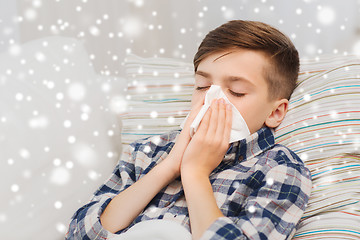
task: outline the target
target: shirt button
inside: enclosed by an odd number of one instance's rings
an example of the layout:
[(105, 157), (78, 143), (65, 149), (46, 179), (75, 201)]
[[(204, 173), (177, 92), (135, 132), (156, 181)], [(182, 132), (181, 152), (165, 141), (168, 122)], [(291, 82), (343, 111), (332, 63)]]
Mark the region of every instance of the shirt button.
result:
[(245, 158), (243, 156), (239, 156), (238, 161), (241, 161)]

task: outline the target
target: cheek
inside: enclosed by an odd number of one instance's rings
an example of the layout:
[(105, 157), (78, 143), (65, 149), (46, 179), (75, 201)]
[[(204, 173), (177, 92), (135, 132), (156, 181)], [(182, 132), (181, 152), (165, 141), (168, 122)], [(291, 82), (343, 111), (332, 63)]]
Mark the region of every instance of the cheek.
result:
[(200, 91), (194, 90), (192, 95), (191, 102), (191, 107), (193, 107), (197, 102), (198, 104), (198, 102), (203, 100), (205, 95), (206, 95), (206, 92), (204, 91)]

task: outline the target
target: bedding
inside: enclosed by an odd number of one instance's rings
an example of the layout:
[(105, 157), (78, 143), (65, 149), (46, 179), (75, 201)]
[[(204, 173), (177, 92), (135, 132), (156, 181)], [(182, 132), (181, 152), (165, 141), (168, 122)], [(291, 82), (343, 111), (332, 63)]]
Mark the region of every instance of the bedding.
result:
[(126, 232), (112, 239), (113, 240), (138, 240), (142, 239), (151, 240), (191, 240), (192, 238), (190, 232), (186, 228), (179, 224), (173, 221), (167, 220), (147, 220), (149, 221), (144, 221), (136, 224), (132, 227)]
[[(275, 131), (276, 142), (287, 146), (299, 155), (311, 171), (313, 180), (313, 188), (308, 206), (301, 220), (293, 239), (355, 239), (360, 237), (360, 128), (360, 58), (356, 56), (334, 56), (311, 59), (302, 59), (297, 87), (291, 97), (288, 112), (283, 122)], [(189, 112), (191, 96), (194, 82), (192, 65), (175, 59), (157, 58), (144, 58), (134, 55), (128, 55), (126, 62), (127, 80), (128, 84), (127, 95), (129, 111), (119, 115), (123, 123), (122, 138), (125, 145), (137, 138), (146, 137), (176, 129)]]

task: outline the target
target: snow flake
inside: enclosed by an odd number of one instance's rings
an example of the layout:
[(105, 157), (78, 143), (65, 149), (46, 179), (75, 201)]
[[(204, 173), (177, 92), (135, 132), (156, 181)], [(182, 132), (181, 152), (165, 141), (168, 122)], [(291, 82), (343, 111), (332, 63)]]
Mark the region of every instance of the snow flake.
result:
[(128, 104), (127, 103), (126, 99), (125, 99), (121, 96), (115, 96), (111, 98), (109, 106), (111, 111), (117, 113), (123, 113), (127, 111)]
[(53, 170), (50, 175), (50, 182), (57, 185), (64, 185), (68, 183), (70, 179), (70, 175), (69, 170), (63, 167), (58, 167), (54, 169)]
[(161, 140), (159, 136), (155, 136), (151, 138), (151, 141), (156, 145), (158, 145), (159, 144)]
[(150, 116), (152, 118), (157, 118), (158, 116), (158, 115), (157, 111), (151, 111)]
[(335, 20), (336, 14), (333, 8), (331, 7), (323, 7), (319, 6), (318, 9), (319, 10), (317, 14), (317, 18), (320, 23), (324, 25), (328, 25), (332, 24)]
[(82, 113), (81, 116), (81, 120), (86, 121), (89, 119), (89, 115), (86, 113)]
[(32, 21), (36, 19), (37, 17), (37, 13), (34, 9), (30, 8), (27, 8), (29, 9), (26, 9), (24, 13), (24, 17), (29, 21)]
[(307, 101), (306, 102), (311, 100), (311, 95), (309, 94), (305, 94), (303, 98), (305, 100), (303, 101)]
[(148, 146), (145, 146), (143, 151), (146, 153), (149, 153), (151, 151), (151, 147), (147, 145)]
[(7, 221), (7, 215), (3, 213), (0, 213), (0, 223), (3, 223)]
[(248, 211), (251, 213), (255, 213), (256, 209), (255, 206), (249, 206)]
[(274, 183), (274, 179), (273, 178), (269, 178), (266, 180), (266, 184), (269, 186), (272, 186)]
[(56, 167), (61, 165), (61, 160), (59, 158), (55, 158), (53, 161), (54, 166), (56, 166)]
[(18, 101), (22, 101), (24, 97), (22, 93), (18, 93), (15, 95), (15, 99)]
[(308, 160), (308, 158), (309, 158), (307, 153), (302, 153), (300, 156), (300, 158), (304, 161)]
[(57, 209), (61, 209), (63, 205), (61, 201), (57, 201), (54, 203), (54, 207)]
[(30, 156), (30, 152), (26, 149), (20, 149), (19, 154), (23, 159), (28, 159)]
[(86, 90), (85, 86), (81, 83), (71, 83), (67, 90), (67, 93), (69, 98), (74, 101), (79, 101), (83, 100), (86, 94)]
[(74, 136), (69, 136), (68, 138), (68, 142), (71, 144), (75, 143), (76, 139)]
[(62, 223), (57, 223), (55, 226), (57, 231), (63, 234), (65, 234), (67, 229), (67, 227)]
[(88, 177), (92, 180), (94, 181), (98, 179), (99, 176), (97, 172), (93, 170), (89, 170), (91, 171), (88, 171)]
[(15, 57), (19, 55), (20, 55), (21, 51), (21, 46), (20, 46), (16, 44), (12, 44), (9, 48), (9, 51), (10, 55)]
[(66, 168), (71, 169), (73, 168), (74, 164), (72, 161), (67, 161), (65, 164)]
[(141, 20), (135, 17), (129, 17), (125, 19), (124, 22), (122, 29), (123, 33), (130, 38), (137, 37), (141, 35), (142, 31), (142, 24)]
[(144, 0), (133, 0), (134, 3), (136, 7), (142, 7), (144, 4)]
[(94, 26), (91, 26), (89, 29), (89, 33), (94, 36), (99, 36), (100, 35), (100, 31), (98, 27)]
[(37, 52), (36, 54), (35, 52), (35, 59), (40, 62), (44, 62), (46, 59), (45, 55), (41, 52)]
[(56, 99), (60, 101), (64, 99), (64, 94), (60, 92), (56, 94)]
[(227, 9), (223, 12), (225, 13), (223, 14), (225, 19), (229, 20), (234, 18), (235, 12), (231, 9)]
[(170, 124), (174, 124), (175, 122), (175, 118), (173, 116), (169, 116), (167, 120), (168, 123)]
[(20, 188), (18, 184), (12, 184), (10, 188), (12, 192), (16, 193), (17, 192), (18, 192)]
[(14, 160), (10, 158), (11, 159), (8, 159), (7, 163), (8, 161), (8, 165), (13, 165), (14, 164)]
[(77, 143), (74, 147), (72, 151), (72, 154), (73, 156), (76, 160), (79, 163), (83, 166), (88, 167), (94, 166), (96, 164), (96, 160), (97, 156), (95, 151), (89, 146), (85, 144), (81, 143)]

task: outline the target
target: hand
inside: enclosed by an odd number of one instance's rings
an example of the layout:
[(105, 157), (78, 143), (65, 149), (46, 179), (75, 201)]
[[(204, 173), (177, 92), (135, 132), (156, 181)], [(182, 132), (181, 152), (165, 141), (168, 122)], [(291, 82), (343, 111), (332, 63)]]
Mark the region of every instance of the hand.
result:
[(204, 97), (202, 100), (198, 102), (193, 106), (187, 119), (182, 130), (178, 136), (174, 145), (168, 156), (168, 157), (163, 161), (168, 163), (173, 170), (176, 177), (180, 176), (180, 171), (181, 161), (185, 150), (191, 139), (190, 134), (190, 126), (194, 120), (204, 103)]
[(181, 164), (181, 174), (192, 172), (189, 174), (204, 174), (208, 177), (213, 170), (220, 164), (229, 146), (230, 133), (232, 124), (232, 114), (230, 105), (225, 103), (224, 99), (219, 99), (217, 100), (213, 100), (211, 105), (201, 122), (198, 129), (189, 143), (183, 155), (183, 158)]

